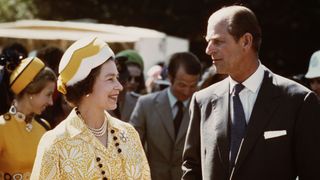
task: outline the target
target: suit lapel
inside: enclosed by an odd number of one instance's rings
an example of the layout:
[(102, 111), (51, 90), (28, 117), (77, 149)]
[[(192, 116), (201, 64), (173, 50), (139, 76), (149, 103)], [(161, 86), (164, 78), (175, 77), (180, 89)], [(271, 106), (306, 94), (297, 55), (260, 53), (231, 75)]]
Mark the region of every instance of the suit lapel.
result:
[(216, 122), (215, 130), (217, 134), (217, 138), (219, 154), (223, 165), (226, 171), (230, 170), (229, 169), (229, 138), (228, 134), (229, 128), (228, 129), (229, 123), (229, 93), (229, 84), (227, 80), (223, 89), (223, 94), (219, 96), (220, 98), (212, 102), (213, 104), (213, 112), (214, 116), (213, 117)]
[(266, 126), (270, 120), (273, 113), (277, 107), (280, 101), (280, 92), (273, 83), (273, 80), (271, 72), (265, 71), (264, 78), (253, 109), (251, 115), (248, 126), (247, 131), (240, 153), (238, 162), (236, 166), (236, 170), (239, 168), (249, 153), (252, 148), (253, 148), (257, 141), (261, 136), (264, 131)]
[[(203, 116), (204, 114), (203, 135), (204, 141), (207, 151), (215, 151), (214, 148), (215, 145), (211, 146), (209, 145), (217, 143), (217, 148), (218, 152), (217, 159), (220, 158), (220, 160), (227, 173), (229, 168), (229, 160), (228, 156), (229, 148), (228, 127), (229, 97), (229, 81), (226, 79), (217, 86), (215, 88), (213, 93), (209, 99), (208, 97), (209, 102), (207, 103), (207, 107), (202, 109), (206, 112), (202, 112)], [(211, 157), (215, 160), (217, 158)]]
[[(157, 107), (156, 110), (156, 111), (159, 116), (160, 121), (162, 121), (162, 123), (167, 131), (170, 137), (174, 142), (175, 140), (175, 138), (173, 120), (172, 113), (168, 97), (167, 93), (167, 89), (163, 90), (162, 90), (156, 98), (155, 100), (156, 102), (155, 106)], [(152, 113), (154, 112), (149, 112)]]

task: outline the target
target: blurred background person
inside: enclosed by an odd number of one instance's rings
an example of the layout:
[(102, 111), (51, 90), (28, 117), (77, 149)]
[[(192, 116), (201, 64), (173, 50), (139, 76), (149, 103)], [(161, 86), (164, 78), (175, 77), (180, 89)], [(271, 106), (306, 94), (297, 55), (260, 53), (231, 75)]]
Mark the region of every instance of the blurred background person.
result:
[(126, 122), (129, 121), (130, 116), (136, 103), (139, 96), (139, 95), (133, 92), (128, 92), (125, 85), (128, 81), (130, 75), (129, 74), (128, 68), (126, 64), (127, 58), (121, 57), (116, 57), (116, 63), (119, 74), (119, 81), (122, 85), (123, 86), (123, 90), (119, 93), (117, 105), (116, 109), (108, 111), (112, 115), (117, 118), (121, 120)]
[(155, 82), (156, 80), (160, 80), (162, 79), (161, 74), (162, 70), (162, 66), (158, 65), (155, 65), (151, 67), (147, 72), (147, 78), (145, 83), (146, 87), (147, 93), (151, 93), (157, 91), (158, 87), (157, 89)]
[(20, 59), (24, 59), (28, 57), (28, 52), (25, 46), (20, 43), (16, 42), (13, 43), (6, 46), (2, 49), (2, 54), (12, 54), (14, 53), (19, 55)]
[(141, 96), (140, 97), (130, 119), (130, 123), (135, 127), (139, 134), (142, 142), (146, 147), (146, 151), (151, 171), (152, 180), (180, 180), (182, 175), (182, 171), (181, 167), (182, 163), (182, 152), (184, 147), (185, 137), (189, 121), (189, 115), (188, 111), (190, 99), (193, 94), (197, 89), (197, 84), (200, 77), (201, 69), (200, 61), (193, 53), (187, 52), (180, 52), (172, 55), (169, 60), (168, 70), (168, 74), (171, 84), (169, 87), (161, 91)]
[(58, 74), (58, 66), (61, 59), (63, 55), (63, 50), (57, 47), (53, 46), (46, 46), (36, 51), (36, 55), (41, 59), (42, 59), (46, 66), (47, 66), (52, 69), (55, 73), (56, 74)]
[(199, 89), (203, 89), (213, 84), (222, 80), (228, 76), (224, 74), (218, 74), (214, 66), (209, 66), (202, 75), (201, 77), (201, 81), (198, 84)]
[(147, 79), (145, 83), (146, 87), (147, 93), (151, 93), (153, 92), (160, 91), (168, 87), (170, 84), (169, 80), (166, 79), (167, 75), (163, 74), (166, 72), (164, 64), (162, 65), (159, 63), (150, 68), (147, 72)]
[(5, 71), (6, 66), (7, 62), (12, 62), (10, 66), (13, 66), (13, 62), (15, 64), (19, 64), (22, 59), (26, 58), (28, 53), (26, 49), (22, 44), (16, 42), (6, 46), (2, 49), (0, 60), (0, 111), (0, 115), (6, 113), (9, 109), (11, 102), (13, 98), (13, 94), (11, 93), (6, 93), (9, 88), (8, 86), (7, 88), (7, 83), (1, 83), (3, 79), (8, 79), (8, 73), (4, 73)]
[(145, 94), (146, 92), (144, 75), (143, 71), (144, 69), (144, 65), (143, 58), (139, 55), (137, 51), (133, 50), (123, 50), (116, 55), (116, 58), (126, 58), (127, 60), (126, 62), (127, 68), (129, 72), (129, 77), (127, 82), (125, 85), (126, 90), (129, 92), (134, 92), (138, 94)]
[(6, 94), (13, 92), (13, 98), (10, 109), (4, 114), (0, 116), (0, 179), (29, 179), (36, 154), (36, 150), (41, 137), (50, 127), (47, 121), (36, 116), (40, 114), (48, 106), (52, 105), (52, 95), (54, 91), (56, 78), (55, 74), (50, 68), (46, 67), (42, 61), (35, 57), (26, 58), (20, 61), (19, 57), (16, 59), (5, 57), (1, 57), (1, 62), (4, 67), (4, 77), (1, 82), (6, 84), (8, 88)]
[(118, 105), (116, 109), (109, 112), (113, 115), (123, 121), (128, 122), (132, 112), (140, 95), (146, 93), (146, 91), (143, 71), (144, 67), (143, 59), (138, 53), (137, 51), (133, 50), (124, 50), (120, 52), (116, 55), (117, 66), (119, 73), (119, 80), (123, 87), (123, 91), (120, 92), (119, 97)]
[(313, 91), (317, 94), (318, 99), (320, 102), (320, 51), (317, 51), (312, 54), (309, 64), (308, 72), (306, 73), (305, 77), (308, 81), (311, 89)]

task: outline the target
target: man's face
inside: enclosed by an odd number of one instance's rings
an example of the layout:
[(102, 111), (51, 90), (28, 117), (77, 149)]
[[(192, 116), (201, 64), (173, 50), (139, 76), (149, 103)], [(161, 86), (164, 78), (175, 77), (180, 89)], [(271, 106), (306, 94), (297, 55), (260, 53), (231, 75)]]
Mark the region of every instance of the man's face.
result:
[(320, 77), (317, 78), (309, 79), (310, 86), (311, 90), (315, 92), (317, 95), (319, 100), (320, 98)]
[(222, 74), (227, 74), (231, 75), (240, 73), (239, 71), (242, 65), (242, 46), (240, 45), (241, 41), (236, 42), (233, 36), (228, 32), (227, 28), (227, 24), (226, 20), (219, 20), (219, 17), (215, 18), (210, 18), (208, 23), (206, 39), (208, 43), (206, 50), (206, 54), (210, 55), (212, 60), (213, 65), (216, 67), (217, 73)]
[(186, 100), (192, 96), (193, 94), (197, 89), (197, 84), (199, 79), (199, 75), (191, 75), (186, 73), (184, 69), (185, 68), (179, 67), (176, 73), (176, 75), (174, 79), (171, 78), (171, 84), (172, 82), (171, 89), (171, 90), (173, 94), (179, 101), (183, 101)]
[(129, 91), (136, 91), (138, 89), (140, 81), (142, 71), (138, 66), (134, 65), (128, 65), (127, 68), (128, 68), (129, 76), (128, 80), (126, 84), (126, 90)]

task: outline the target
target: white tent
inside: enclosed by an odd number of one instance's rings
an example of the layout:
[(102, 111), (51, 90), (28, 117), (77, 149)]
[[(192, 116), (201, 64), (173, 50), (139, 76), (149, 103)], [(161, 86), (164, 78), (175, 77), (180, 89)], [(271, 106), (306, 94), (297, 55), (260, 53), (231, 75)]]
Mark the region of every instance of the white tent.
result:
[(110, 44), (115, 53), (124, 49), (134, 49), (138, 51), (144, 59), (145, 71), (146, 71), (153, 65), (159, 61), (165, 61), (170, 54), (177, 52), (189, 50), (189, 44), (188, 40), (180, 38), (169, 36), (161, 32), (149, 29), (136, 27), (129, 27), (114, 25), (93, 23), (81, 22), (54, 21), (32, 20), (23, 20), (19, 21), (6, 23), (0, 23), (0, 46), (4, 46), (8, 43), (14, 41), (19, 41), (27, 47), (29, 51), (40, 48), (46, 45), (55, 45), (65, 50), (72, 42), (88, 35), (94, 35), (103, 39)]

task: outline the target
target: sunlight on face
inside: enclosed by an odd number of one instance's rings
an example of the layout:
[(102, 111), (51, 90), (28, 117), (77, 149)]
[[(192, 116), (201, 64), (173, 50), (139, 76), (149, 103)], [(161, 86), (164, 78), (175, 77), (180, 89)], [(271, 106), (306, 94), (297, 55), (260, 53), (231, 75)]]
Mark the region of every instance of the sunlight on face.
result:
[(173, 94), (178, 100), (183, 101), (184, 101), (191, 97), (193, 94), (197, 89), (197, 84), (199, 79), (199, 75), (193, 75), (187, 74), (183, 68), (181, 67), (180, 67), (177, 72), (174, 80), (173, 81), (171, 88)]
[(118, 95), (123, 88), (121, 84), (119, 83), (118, 78), (119, 73), (118, 73), (116, 65), (114, 61), (112, 60), (108, 60), (108, 61), (104, 63), (101, 67), (100, 73), (99, 74), (94, 84), (92, 93), (90, 95), (91, 100), (96, 104), (102, 108), (106, 110), (112, 110), (116, 108), (117, 106)]
[(317, 78), (309, 79), (310, 86), (311, 90), (315, 92), (320, 100), (320, 77)]
[(52, 95), (53, 95), (55, 87), (55, 82), (47, 82), (45, 86), (39, 93), (31, 95), (32, 99), (30, 101), (30, 105), (32, 109), (33, 113), (38, 114), (40, 114), (45, 110), (47, 106), (49, 106), (53, 105)]
[(232, 35), (227, 31), (227, 27), (228, 27), (227, 23), (223, 20), (217, 21), (213, 19), (212, 22), (209, 21), (206, 39), (207, 39), (208, 43), (206, 50), (206, 53), (211, 56), (212, 62), (216, 69), (218, 74), (231, 74), (239, 70), (239, 68), (241, 65), (241, 52), (242, 48), (238, 41), (237, 43)]

